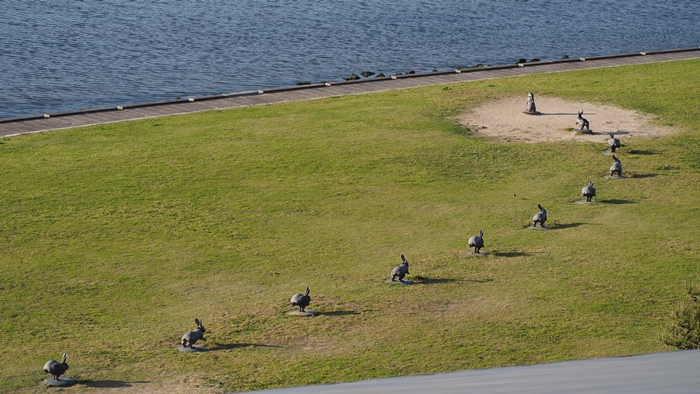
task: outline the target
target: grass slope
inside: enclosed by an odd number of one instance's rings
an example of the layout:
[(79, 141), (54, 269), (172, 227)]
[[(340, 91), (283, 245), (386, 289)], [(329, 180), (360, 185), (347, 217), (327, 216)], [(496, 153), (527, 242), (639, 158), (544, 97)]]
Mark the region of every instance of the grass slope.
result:
[[(71, 376), (84, 384), (73, 390), (111, 384), (177, 385), (214, 391), (255, 389), (672, 350), (658, 340), (656, 331), (684, 292), (684, 280), (699, 278), (700, 198), (700, 60), (530, 76), (176, 116), (20, 136), (0, 141), (0, 339), (6, 344), (0, 358), (0, 391), (38, 391), (44, 362), (68, 352)], [(610, 104), (654, 114), (660, 122), (684, 130), (675, 136), (629, 142), (621, 159), (631, 180), (603, 180), (611, 159), (600, 154), (603, 143), (505, 144), (471, 135), (452, 120), (454, 116), (487, 99), (511, 95), (525, 97), (527, 91)], [(174, 349), (182, 333), (193, 328), (195, 316), (204, 320), (211, 353), (182, 355)], [(309, 319), (285, 317), (290, 296), (311, 286), (312, 307), (323, 314)], [(409, 278), (421, 277), (423, 283), (404, 288), (383, 283), (403, 252), (412, 263)], [(523, 229), (541, 202), (548, 210), (554, 230), (543, 232)], [(483, 229), (489, 258), (466, 257), (466, 239)], [(584, 207), (574, 203), (589, 178), (595, 181), (601, 203)]]

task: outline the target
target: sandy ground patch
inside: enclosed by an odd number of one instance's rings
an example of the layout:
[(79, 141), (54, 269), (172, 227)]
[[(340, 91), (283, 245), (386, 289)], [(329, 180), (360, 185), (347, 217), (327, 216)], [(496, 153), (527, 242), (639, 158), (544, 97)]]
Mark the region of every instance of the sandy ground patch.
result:
[[(676, 129), (653, 124), (653, 117), (613, 106), (600, 105), (584, 102), (568, 101), (555, 97), (535, 96), (535, 105), (541, 115), (524, 115), (527, 103), (527, 96), (522, 97), (505, 98), (490, 101), (458, 117), (459, 124), (470, 128), (475, 134), (499, 138), (506, 141), (535, 143), (540, 142), (569, 141), (605, 142), (609, 138), (608, 133), (613, 131), (622, 142), (629, 138), (662, 136), (674, 133)], [(583, 117), (589, 121), (592, 134), (578, 134), (566, 129), (576, 128), (577, 112), (583, 110)]]

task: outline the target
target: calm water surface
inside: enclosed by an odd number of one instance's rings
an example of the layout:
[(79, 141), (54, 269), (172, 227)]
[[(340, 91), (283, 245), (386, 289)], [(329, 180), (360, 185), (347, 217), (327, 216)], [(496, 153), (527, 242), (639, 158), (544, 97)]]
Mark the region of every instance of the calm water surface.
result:
[(700, 0), (653, 1), (615, 0), (602, 1), (570, 0), (430, 0), (161, 0), (139, 1), (117, 0), (89, 1), (69, 0), (0, 0), (0, 118), (211, 94), (293, 85), (302, 81), (336, 80), (365, 70), (388, 73), (451, 68), (464, 65), (513, 63), (521, 58), (555, 59), (567, 55), (575, 57), (696, 46), (700, 45)]

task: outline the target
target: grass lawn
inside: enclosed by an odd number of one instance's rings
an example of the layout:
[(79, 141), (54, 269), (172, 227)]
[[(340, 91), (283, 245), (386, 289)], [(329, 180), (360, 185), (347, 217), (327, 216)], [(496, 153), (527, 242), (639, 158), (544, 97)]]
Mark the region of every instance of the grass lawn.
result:
[[(393, 376), (668, 351), (658, 337), (659, 328), (685, 293), (685, 280), (700, 279), (700, 60), (696, 60), (510, 78), (149, 119), (0, 139), (0, 340), (6, 344), (0, 356), (0, 392), (42, 392), (43, 364), (68, 352), (69, 376), (79, 381), (75, 393), (102, 385), (174, 385), (216, 392), (251, 390)], [(601, 154), (605, 144), (577, 143), (508, 144), (471, 135), (453, 117), (486, 100), (506, 96), (525, 97), (526, 92), (610, 104), (655, 115), (661, 124), (676, 126), (681, 132), (665, 138), (629, 140), (621, 158), (630, 180), (604, 180), (611, 158)], [(181, 335), (195, 327), (195, 316), (204, 321), (209, 352), (185, 355), (175, 350)], [(321, 312), (317, 318), (286, 317), (291, 295), (311, 287), (311, 308)], [(410, 262), (412, 286), (394, 286), (384, 283), (404, 253)], [(550, 232), (524, 229), (541, 203), (548, 209)], [(488, 257), (466, 256), (468, 238), (483, 229)], [(588, 180), (596, 182), (599, 205), (576, 205)]]

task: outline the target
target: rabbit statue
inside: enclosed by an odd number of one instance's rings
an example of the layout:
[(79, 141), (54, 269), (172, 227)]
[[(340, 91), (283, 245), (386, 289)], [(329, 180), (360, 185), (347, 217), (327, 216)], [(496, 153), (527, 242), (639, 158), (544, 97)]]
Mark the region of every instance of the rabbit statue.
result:
[(399, 281), (403, 282), (403, 279), (406, 274), (410, 274), (408, 270), (409, 269), (409, 265), (408, 261), (402, 253), (401, 258), (403, 263), (393, 269), (391, 273), (392, 277), (392, 281), (395, 281), (397, 276), (399, 279)]
[(475, 236), (470, 237), (468, 241), (468, 246), (474, 248), (474, 253), (476, 254), (480, 253), (480, 249), (484, 247), (483, 233), (484, 232), (480, 230), (479, 234)]
[(310, 287), (307, 287), (303, 295), (298, 293), (292, 296), (290, 301), (293, 306), (298, 306), (300, 312), (305, 312), (305, 308), (310, 304), (311, 299), (309, 295), (310, 291)]
[(584, 126), (589, 132), (590, 130), (589, 125), (589, 121), (586, 119), (582, 117), (583, 111), (579, 111), (577, 116), (576, 125), (579, 126), (579, 130), (583, 132)]
[(621, 177), (622, 166), (620, 161), (617, 157), (613, 155), (613, 159), (616, 161), (611, 165), (610, 170), (610, 174), (611, 178), (616, 172), (619, 178), (620, 177)]
[(540, 212), (539, 212), (533, 216), (533, 227), (536, 227), (537, 223), (540, 223), (540, 226), (543, 227), (547, 219), (547, 212), (539, 203), (538, 205)]
[(535, 103), (534, 98), (534, 94), (532, 93), (528, 93), (527, 104), (527, 108), (525, 112), (529, 114), (537, 114), (536, 106)]
[(53, 380), (59, 380), (60, 375), (64, 374), (69, 368), (68, 364), (66, 363), (67, 355), (68, 354), (64, 353), (60, 363), (54, 360), (50, 360), (43, 366), (43, 371), (52, 375)]
[(610, 138), (607, 142), (608, 147), (610, 148), (610, 152), (612, 153), (616, 153), (616, 149), (620, 147), (621, 147), (621, 143), (619, 139), (615, 137), (613, 133), (609, 133)]
[(589, 181), (588, 185), (582, 188), (582, 195), (586, 198), (586, 202), (591, 202), (593, 197), (596, 196), (596, 190), (593, 186), (593, 182)]
[(206, 330), (201, 321), (196, 317), (195, 322), (197, 326), (197, 329), (189, 332), (185, 333), (181, 339), (181, 343), (183, 347), (187, 347), (191, 348), (196, 342), (200, 340), (205, 341), (204, 334)]

